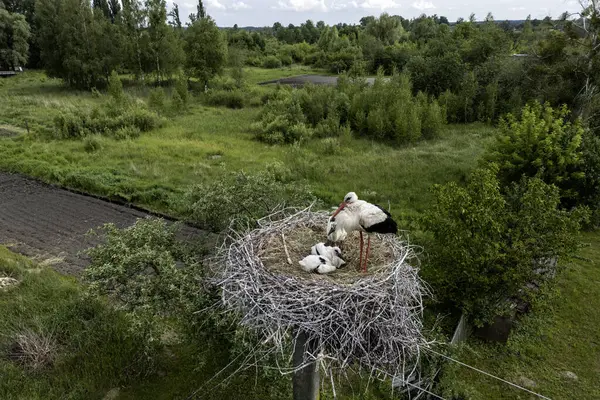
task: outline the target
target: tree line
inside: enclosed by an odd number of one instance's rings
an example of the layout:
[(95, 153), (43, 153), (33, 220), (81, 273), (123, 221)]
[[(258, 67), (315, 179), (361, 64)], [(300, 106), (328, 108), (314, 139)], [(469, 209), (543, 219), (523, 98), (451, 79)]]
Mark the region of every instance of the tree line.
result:
[[(196, 13), (190, 15), (187, 27), (182, 26), (177, 5), (168, 13), (165, 0), (147, 0), (143, 2), (136, 0), (95, 0), (91, 2), (76, 0), (38, 0), (34, 2), (12, 3), (0, 15), (17, 16), (19, 23), (31, 26), (33, 47), (32, 62), (38, 61), (50, 76), (61, 78), (70, 86), (84, 89), (106, 86), (112, 70), (129, 73), (141, 80), (153, 79), (158, 82), (168, 79), (183, 67), (190, 76), (206, 81), (215, 74), (220, 72), (225, 63), (227, 55), (226, 41), (213, 19), (209, 17), (200, 0)], [(27, 48), (15, 46), (5, 39), (0, 46), (20, 55), (13, 63), (7, 63), (2, 55), (2, 63), (9, 67), (25, 63), (29, 55)], [(28, 34), (22, 33), (19, 38), (29, 39)], [(16, 11), (24, 11), (24, 15)]]

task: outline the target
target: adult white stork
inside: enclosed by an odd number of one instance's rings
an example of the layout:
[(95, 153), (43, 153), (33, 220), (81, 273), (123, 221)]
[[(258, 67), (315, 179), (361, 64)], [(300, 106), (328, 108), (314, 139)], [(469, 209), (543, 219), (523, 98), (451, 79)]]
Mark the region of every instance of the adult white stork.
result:
[[(389, 233), (396, 234), (398, 229), (397, 224), (392, 218), (389, 212), (377, 205), (369, 203), (363, 200), (359, 200), (355, 192), (350, 192), (345, 196), (343, 201), (330, 219), (328, 226), (328, 239), (334, 242), (343, 241), (347, 235), (353, 231), (360, 231), (360, 264), (363, 272), (367, 272), (367, 264), (370, 248), (371, 238), (369, 234), (374, 233), (388, 234)], [(363, 249), (364, 245), (363, 232), (366, 232), (368, 236), (368, 241), (365, 258), (363, 264)]]

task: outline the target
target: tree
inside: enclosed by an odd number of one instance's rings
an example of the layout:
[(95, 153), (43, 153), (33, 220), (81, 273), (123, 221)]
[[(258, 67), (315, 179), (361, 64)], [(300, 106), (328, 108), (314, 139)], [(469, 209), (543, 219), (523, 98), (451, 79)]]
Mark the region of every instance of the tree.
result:
[(577, 246), (577, 234), (583, 214), (559, 210), (560, 197), (558, 189), (537, 178), (523, 178), (502, 188), (496, 176), (497, 171), (493, 166), (489, 169), (478, 170), (473, 173), (466, 188), (454, 183), (434, 187), (435, 199), (434, 205), (424, 219), (425, 228), (433, 234), (434, 239), (429, 248), (432, 255), (430, 265), (423, 271), (424, 277), (434, 288), (438, 297), (445, 305), (463, 311), (478, 325), (489, 322), (497, 315), (507, 311), (508, 300), (535, 295), (528, 284), (534, 281), (540, 282), (544, 277), (536, 272), (543, 261), (556, 257), (562, 259), (575, 253)]
[(198, 78), (206, 85), (213, 76), (221, 73), (227, 61), (227, 41), (212, 18), (208, 17), (196, 21), (185, 31), (185, 51), (187, 55), (186, 68), (190, 76)]
[(173, 4), (173, 9), (169, 12), (168, 16), (172, 18), (172, 21), (169, 21), (169, 24), (179, 32), (180, 32), (182, 28), (182, 24), (180, 18), (179, 10), (177, 2)]
[(11, 13), (4, 9), (0, 8), (0, 69), (13, 69), (20, 66), (24, 66), (27, 63), (29, 47), (28, 40), (30, 36), (30, 29), (23, 14)]
[(190, 21), (190, 25), (194, 23), (196, 21), (204, 18), (207, 16), (202, 0), (198, 0), (197, 9), (197, 13), (191, 13), (189, 16)]
[(124, 49), (125, 57), (124, 64), (126, 68), (135, 73), (137, 79), (143, 76), (144, 70), (142, 63), (142, 52), (143, 42), (147, 35), (143, 30), (143, 26), (145, 22), (145, 12), (142, 8), (141, 4), (139, 0), (122, 0), (123, 6), (121, 22), (121, 26), (124, 37)]
[(171, 27), (167, 23), (167, 19), (166, 4), (165, 0), (146, 0), (146, 4), (148, 19), (148, 25), (147, 30), (148, 38), (147, 47), (144, 49), (146, 54), (146, 71), (154, 73), (158, 82), (171, 75), (180, 68), (184, 61), (185, 56), (179, 39)]
[(374, 18), (367, 23), (366, 30), (367, 34), (371, 35), (377, 38), (385, 45), (390, 45), (401, 39), (405, 33), (399, 17), (391, 16), (384, 12), (379, 18)]
[(520, 120), (510, 114), (500, 122), (500, 132), (495, 147), (486, 155), (486, 160), (498, 163), (499, 167), (498, 174), (502, 183), (506, 184), (520, 179), (523, 175), (529, 177), (538, 177), (547, 183), (556, 185), (560, 190), (560, 194), (563, 204), (571, 206), (575, 205), (584, 175), (582, 168), (582, 138), (584, 131), (579, 120), (571, 123), (568, 119), (569, 112), (565, 106), (555, 110), (548, 106), (543, 107), (538, 103), (524, 108)]

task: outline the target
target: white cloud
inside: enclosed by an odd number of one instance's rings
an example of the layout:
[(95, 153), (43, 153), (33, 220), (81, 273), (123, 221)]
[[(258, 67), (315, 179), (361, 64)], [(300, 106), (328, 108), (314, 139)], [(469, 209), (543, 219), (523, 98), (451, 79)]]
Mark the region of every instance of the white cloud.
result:
[(327, 11), (327, 7), (325, 4), (324, 0), (279, 0), (278, 5), (274, 8), (278, 9), (287, 10), (291, 10), (300, 12), (307, 11), (320, 11), (324, 12)]
[(428, 1), (424, 0), (420, 0), (412, 3), (412, 7), (418, 10), (422, 11), (436, 8), (434, 4)]
[(226, 8), (227, 7), (218, 1), (220, 0), (207, 0), (207, 5), (212, 8), (214, 9), (225, 10)]
[(519, 7), (511, 7), (510, 10), (513, 11), (518, 11), (525, 10), (525, 7), (521, 7), (523, 6)]
[(237, 10), (250, 9), (251, 7), (243, 1), (237, 1), (233, 3), (230, 8), (234, 10)]
[(354, 6), (366, 9), (379, 9), (383, 10), (389, 8), (399, 8), (400, 4), (393, 0), (365, 0), (358, 4), (354, 1), (352, 2)]

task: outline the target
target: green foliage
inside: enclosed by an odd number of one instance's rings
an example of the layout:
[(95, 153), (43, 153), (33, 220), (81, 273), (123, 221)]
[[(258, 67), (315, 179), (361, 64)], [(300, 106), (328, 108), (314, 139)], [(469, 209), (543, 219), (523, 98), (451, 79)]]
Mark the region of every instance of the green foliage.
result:
[(179, 96), (183, 104), (186, 105), (189, 100), (188, 81), (184, 74), (179, 74), (175, 83), (175, 87), (174, 88), (176, 92)]
[(12, 13), (0, 7), (0, 69), (14, 70), (15, 68), (25, 66), (29, 57), (28, 53), (29, 49), (30, 27), (25, 18), (25, 16), (17, 13)]
[(577, 248), (577, 233), (585, 213), (559, 210), (560, 198), (558, 189), (537, 178), (523, 178), (507, 187), (504, 195), (496, 175), (498, 169), (476, 170), (465, 188), (454, 183), (434, 187), (436, 202), (424, 219), (424, 226), (434, 236), (429, 248), (432, 255), (430, 264), (424, 271), (425, 278), (434, 288), (441, 302), (464, 311), (478, 324), (490, 322), (495, 315), (506, 312), (506, 300), (534, 295), (526, 285), (534, 280), (540, 280), (544, 278), (534, 271), (541, 266), (537, 263), (557, 256), (563, 263)]
[(227, 61), (227, 42), (223, 34), (219, 29), (213, 19), (207, 17), (196, 20), (185, 30), (185, 51), (187, 55), (186, 69), (191, 77), (195, 77), (205, 84), (216, 75), (221, 73)]
[(89, 2), (82, 2), (75, 0), (41, 0), (36, 2), (35, 10), (36, 28), (36, 41), (41, 50), (40, 56), (47, 73), (51, 76), (61, 78), (70, 86), (88, 89), (95, 86), (102, 87), (106, 85), (110, 72), (117, 69), (120, 65), (125, 54), (119, 26), (111, 22), (107, 15), (93, 11)]
[(113, 70), (108, 80), (108, 90), (107, 88), (108, 93), (116, 104), (122, 104), (124, 100), (125, 95), (124, 94), (122, 83), (116, 71)]
[(83, 142), (85, 151), (89, 153), (93, 153), (101, 149), (101, 143), (100, 138), (96, 135), (88, 135), (90, 136), (86, 136)]
[(309, 138), (314, 130), (316, 137), (340, 136), (347, 127), (360, 135), (378, 140), (397, 143), (403, 143), (415, 141), (421, 138), (433, 138), (438, 136), (445, 122), (444, 111), (435, 100), (430, 99), (422, 93), (413, 97), (410, 80), (407, 75), (402, 74), (393, 76), (388, 82), (379, 76), (374, 86), (367, 87), (360, 80), (352, 81), (342, 77), (336, 88), (323, 85), (308, 85), (268, 103), (260, 117), (260, 121), (253, 126), (258, 139), (270, 143), (293, 143)]
[(211, 90), (205, 95), (205, 100), (208, 105), (215, 106), (224, 106), (229, 108), (236, 109), (243, 108), (245, 104), (245, 93), (241, 90)]
[(166, 96), (164, 91), (161, 87), (157, 87), (150, 90), (148, 98), (148, 107), (154, 111), (160, 113), (164, 111), (166, 107)]
[(119, 229), (113, 224), (105, 224), (102, 231), (106, 238), (105, 243), (88, 250), (90, 265), (85, 272), (84, 278), (88, 285), (87, 289), (91, 295), (107, 296), (115, 301), (116, 306), (128, 312), (158, 315), (176, 314), (178, 310), (187, 310), (194, 301), (193, 296), (198, 294), (189, 275), (198, 272), (195, 264), (180, 266), (178, 262), (191, 261), (186, 259), (182, 245), (175, 238), (180, 225), (168, 223), (160, 219), (140, 219), (133, 225), (124, 229)]
[(107, 135), (120, 139), (137, 137), (140, 133), (150, 131), (163, 123), (157, 114), (148, 110), (138, 103), (126, 99), (120, 104), (115, 104), (112, 100), (96, 108), (89, 110), (73, 107), (61, 109), (54, 117), (54, 137), (62, 139), (75, 139), (84, 137), (91, 134)]
[(592, 211), (591, 227), (600, 227), (600, 137), (595, 135), (589, 129), (583, 134), (582, 147), (582, 170), (585, 175), (581, 184), (578, 188), (581, 203), (590, 207)]
[(505, 184), (519, 180), (522, 175), (530, 177), (538, 177), (547, 183), (556, 185), (560, 190), (560, 194), (564, 204), (575, 204), (579, 196), (578, 191), (585, 175), (582, 169), (582, 152), (581, 148), (583, 129), (579, 120), (571, 122), (567, 119), (569, 113), (565, 105), (558, 109), (554, 109), (549, 106), (542, 106), (538, 103), (525, 107), (519, 119), (510, 114), (500, 122), (500, 133), (496, 144), (487, 156), (486, 160), (496, 162), (499, 166), (498, 174), (501, 182)]
[[(144, 58), (143, 68), (144, 72), (154, 73), (157, 83), (167, 79), (180, 68), (186, 58), (183, 49), (181, 41), (173, 29), (167, 23), (166, 0), (145, 0), (145, 4), (147, 20), (147, 24), (145, 31), (146, 35), (141, 42)], [(190, 55), (188, 52), (188, 60)]]
[(171, 101), (171, 109), (173, 114), (177, 114), (182, 112), (184, 110), (185, 104), (178, 91), (174, 90), (172, 94)]
[(230, 174), (223, 179), (206, 184), (195, 185), (188, 188), (182, 200), (181, 208), (187, 219), (217, 232), (224, 230), (229, 226), (238, 229), (254, 226), (256, 220), (266, 215), (281, 205), (306, 207), (316, 200), (308, 187), (302, 184), (285, 180), (289, 173), (282, 170), (286, 167), (276, 164), (271, 166), (269, 170), (255, 174), (247, 174), (242, 172)]
[(264, 59), (262, 67), (266, 68), (273, 69), (282, 67), (282, 62), (278, 57), (274, 56), (268, 56)]

